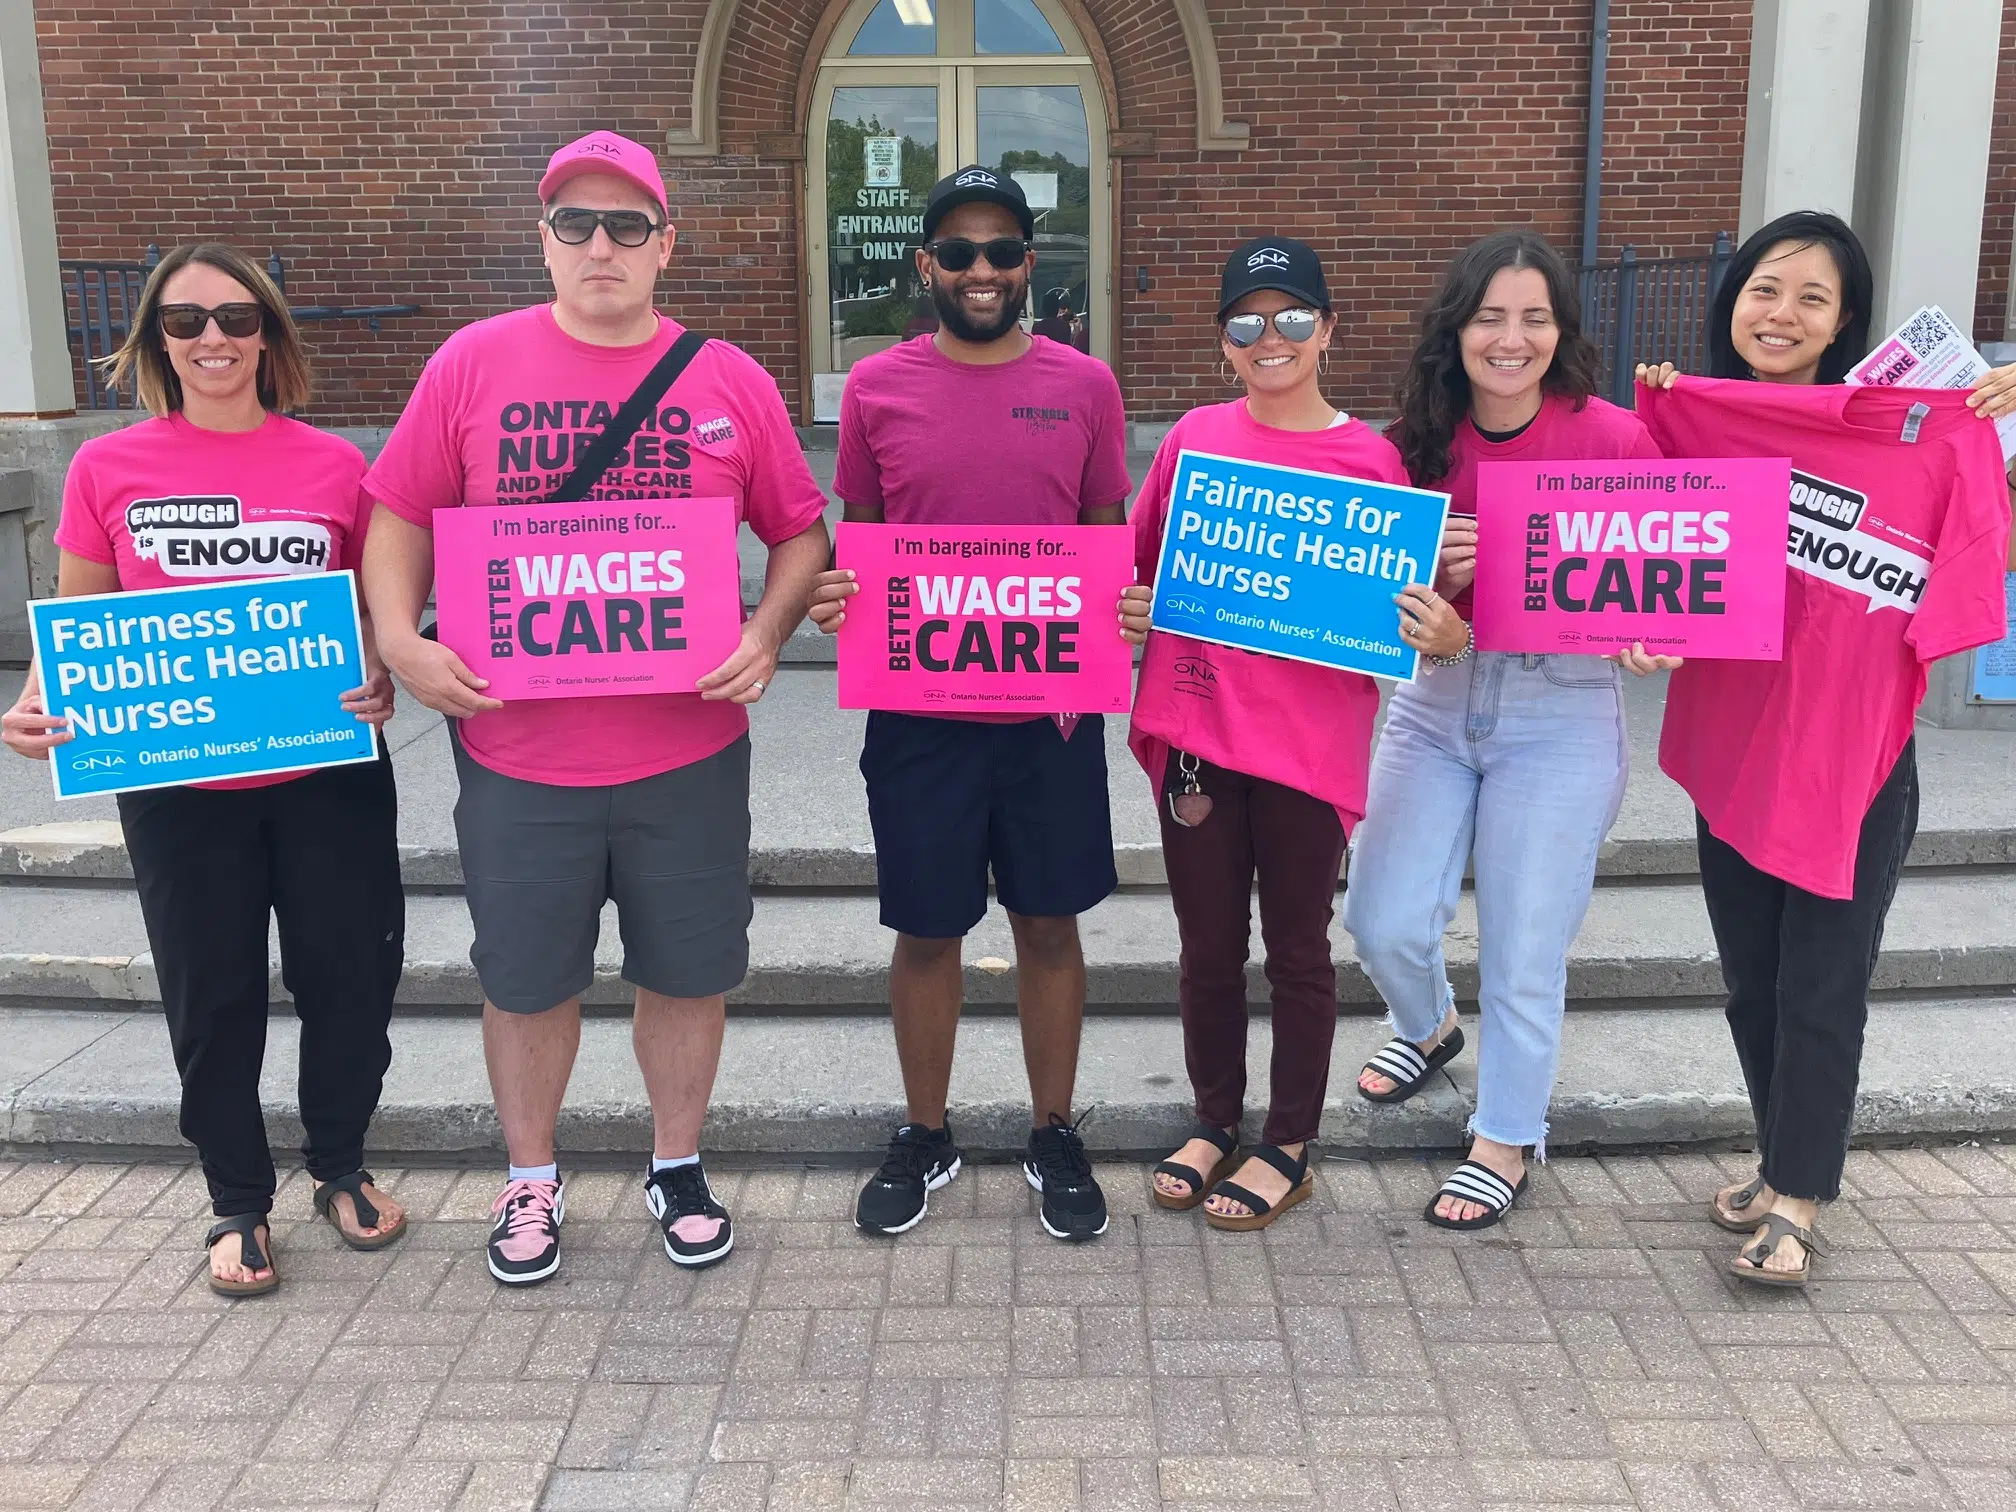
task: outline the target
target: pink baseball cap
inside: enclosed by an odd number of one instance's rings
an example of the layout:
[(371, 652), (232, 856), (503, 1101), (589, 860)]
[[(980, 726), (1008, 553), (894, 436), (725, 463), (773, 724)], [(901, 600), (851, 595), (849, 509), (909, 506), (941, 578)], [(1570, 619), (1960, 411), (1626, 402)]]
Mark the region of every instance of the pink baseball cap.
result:
[(610, 131), (596, 131), (567, 144), (554, 153), (538, 185), (538, 196), (542, 203), (550, 202), (555, 192), (566, 180), (587, 172), (604, 172), (625, 179), (644, 191), (670, 215), (663, 178), (653, 155), (644, 145)]

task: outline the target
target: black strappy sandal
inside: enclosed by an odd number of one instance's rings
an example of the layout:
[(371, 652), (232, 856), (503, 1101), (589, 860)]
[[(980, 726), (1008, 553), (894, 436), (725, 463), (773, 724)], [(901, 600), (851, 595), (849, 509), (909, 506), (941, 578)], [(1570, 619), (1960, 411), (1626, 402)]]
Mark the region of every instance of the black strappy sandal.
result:
[(1168, 1194), (1151, 1182), (1151, 1196), (1160, 1207), (1176, 1211), (1189, 1211), (1203, 1203), (1210, 1194), (1211, 1187), (1237, 1168), (1237, 1135), (1199, 1121), (1184, 1141), (1202, 1140), (1217, 1148), (1221, 1157), (1207, 1175), (1172, 1159), (1163, 1161), (1155, 1167), (1153, 1174), (1170, 1176), (1188, 1184), (1190, 1191), (1180, 1197)]
[(271, 1272), (264, 1280), (234, 1281), (221, 1278), (212, 1270), (208, 1276), (212, 1291), (227, 1298), (261, 1295), (275, 1290), (280, 1285), (277, 1270), (257, 1239), (257, 1231), (261, 1226), (270, 1229), (270, 1215), (263, 1213), (238, 1215), (220, 1220), (208, 1232), (205, 1242), (206, 1251), (228, 1234), (237, 1234), (241, 1239), (241, 1266), (250, 1271), (267, 1270)]
[[(1781, 1288), (1803, 1288), (1812, 1275), (1814, 1257), (1827, 1253), (1812, 1229), (1799, 1226), (1783, 1215), (1773, 1212), (1751, 1228), (1760, 1228), (1764, 1231), (1753, 1241), (1738, 1251), (1738, 1260), (1732, 1260), (1728, 1268), (1732, 1274), (1751, 1284)], [(1769, 1271), (1763, 1268), (1783, 1238), (1793, 1237), (1804, 1249), (1804, 1262), (1796, 1271)]]
[(1378, 1094), (1367, 1091), (1361, 1081), (1357, 1084), (1358, 1094), (1367, 1101), (1382, 1104), (1403, 1103), (1419, 1092), (1433, 1073), (1460, 1053), (1465, 1045), (1464, 1033), (1458, 1025), (1431, 1051), (1424, 1054), (1416, 1045), (1402, 1038), (1393, 1038), (1361, 1068), (1361, 1078), (1367, 1070), (1396, 1083), (1390, 1091)]
[(317, 1212), (335, 1228), (344, 1244), (357, 1251), (374, 1251), (384, 1248), (401, 1238), (406, 1229), (406, 1219), (403, 1213), (397, 1225), (371, 1238), (354, 1235), (345, 1228), (334, 1205), (336, 1195), (349, 1195), (352, 1199), (359, 1228), (376, 1227), (381, 1216), (377, 1207), (366, 1198), (362, 1191), (363, 1185), (374, 1182), (371, 1173), (361, 1169), (348, 1175), (315, 1187), (313, 1191), (313, 1203)]
[(1246, 1153), (1270, 1166), (1290, 1182), (1290, 1191), (1273, 1204), (1228, 1178), (1218, 1181), (1207, 1194), (1224, 1196), (1245, 1205), (1251, 1211), (1240, 1215), (1222, 1215), (1205, 1208), (1204, 1216), (1207, 1224), (1220, 1230), (1240, 1232), (1266, 1228), (1288, 1209), (1307, 1199), (1313, 1193), (1313, 1179), (1309, 1171), (1309, 1144), (1305, 1144), (1301, 1157), (1290, 1157), (1277, 1145), (1260, 1144), (1250, 1148)]
[[(1509, 1183), (1495, 1171), (1475, 1160), (1467, 1159), (1460, 1163), (1427, 1204), (1422, 1216), (1430, 1224), (1448, 1229), (1463, 1231), (1485, 1228), (1499, 1223), (1528, 1187), (1528, 1173), (1523, 1170), (1516, 1185)], [(1445, 1196), (1485, 1208), (1483, 1213), (1467, 1220), (1438, 1215), (1437, 1206)]]
[(1722, 1206), (1722, 1194), (1718, 1193), (1711, 1200), (1711, 1217), (1716, 1224), (1727, 1231), (1747, 1234), (1753, 1232), (1763, 1219), (1737, 1220), (1731, 1215), (1735, 1212), (1750, 1207), (1755, 1201), (1766, 1184), (1760, 1171), (1749, 1183), (1728, 1194), (1731, 1200), (1729, 1209)]

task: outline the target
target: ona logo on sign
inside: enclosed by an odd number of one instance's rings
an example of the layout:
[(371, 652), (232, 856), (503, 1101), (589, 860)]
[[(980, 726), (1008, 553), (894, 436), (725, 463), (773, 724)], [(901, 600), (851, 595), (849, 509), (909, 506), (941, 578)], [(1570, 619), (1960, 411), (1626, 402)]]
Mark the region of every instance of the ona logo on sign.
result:
[(103, 770), (116, 768), (125, 765), (125, 756), (114, 752), (97, 752), (78, 756), (71, 763), (73, 768), (79, 770)]
[(1192, 598), (1179, 596), (1166, 600), (1165, 607), (1173, 611), (1200, 618), (1206, 614), (1205, 606)]
[(969, 187), (974, 186), (999, 187), (1001, 182), (994, 174), (978, 169), (961, 174), (955, 181), (955, 187)]
[(1290, 261), (1288, 254), (1280, 249), (1269, 247), (1257, 251), (1249, 257), (1247, 264), (1248, 270), (1257, 270), (1264, 267), (1286, 268)]

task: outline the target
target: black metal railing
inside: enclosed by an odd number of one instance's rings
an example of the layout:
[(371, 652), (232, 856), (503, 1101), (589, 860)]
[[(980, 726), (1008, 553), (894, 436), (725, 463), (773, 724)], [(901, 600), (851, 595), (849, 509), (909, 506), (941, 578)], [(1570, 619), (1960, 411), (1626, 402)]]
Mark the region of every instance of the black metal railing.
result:
[[(108, 384), (95, 361), (117, 351), (126, 338), (146, 280), (161, 258), (159, 247), (149, 244), (139, 262), (62, 259), (60, 267), (70, 348), (78, 361), (78, 388), (82, 409), (137, 408), (137, 394)], [(417, 303), (363, 305), (335, 304), (289, 306), (297, 322), (321, 322), (362, 319), (373, 332), (382, 330), (382, 320), (419, 314)], [(285, 294), (287, 270), (283, 260), (274, 252), (265, 264), (277, 287)]]
[(1632, 245), (1625, 245), (1618, 263), (1583, 267), (1580, 278), (1583, 329), (1599, 350), (1601, 376), (1598, 388), (1616, 404), (1631, 405), (1635, 366), (1642, 361), (1672, 361), (1682, 372), (1697, 373), (1705, 369), (1708, 313), (1735, 249), (1727, 231), (1718, 231), (1708, 256), (1640, 259)]

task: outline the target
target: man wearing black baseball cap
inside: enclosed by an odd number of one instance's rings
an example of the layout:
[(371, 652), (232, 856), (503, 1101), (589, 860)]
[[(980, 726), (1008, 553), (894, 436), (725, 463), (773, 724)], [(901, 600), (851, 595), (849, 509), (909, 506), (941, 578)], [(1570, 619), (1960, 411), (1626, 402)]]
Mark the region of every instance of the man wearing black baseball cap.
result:
[[(1071, 1114), (1084, 1002), (1084, 965), (1076, 918), (1115, 889), (1103, 723), (1099, 717), (943, 716), (870, 712), (861, 761), (875, 840), (881, 922), (898, 933), (890, 977), (892, 1016), (909, 1107), (882, 1167), (860, 1194), (856, 1225), (873, 1233), (900, 1234), (924, 1219), (930, 1194), (957, 1176), (962, 1162), (945, 1111), (963, 989), (961, 942), (987, 911), (989, 872), (1016, 939), (1018, 1003), (1034, 1111), (1024, 1164), (1046, 1231), (1060, 1239), (1087, 1239), (1107, 1229), (1107, 1210)], [(1020, 185), (1007, 173), (971, 165), (936, 183), (928, 199), (916, 269), (941, 325), (855, 364), (843, 395), (835, 486), (849, 521), (993, 526), (1122, 524), (1129, 487), (1119, 386), (1104, 363), (1022, 327), (1032, 273), (1034, 219)], [(810, 609), (821, 630), (836, 631), (856, 586), (849, 570), (820, 577)], [(1120, 633), (1088, 618), (1083, 634)]]

